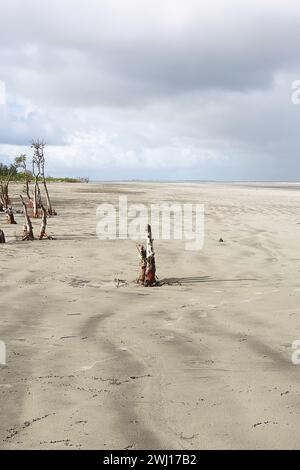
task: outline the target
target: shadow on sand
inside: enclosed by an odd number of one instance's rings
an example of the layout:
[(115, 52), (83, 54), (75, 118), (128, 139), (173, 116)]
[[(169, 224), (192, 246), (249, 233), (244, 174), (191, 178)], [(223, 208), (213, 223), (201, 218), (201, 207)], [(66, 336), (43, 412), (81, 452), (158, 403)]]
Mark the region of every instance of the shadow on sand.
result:
[(210, 282), (236, 282), (251, 281), (255, 281), (258, 279), (254, 278), (247, 278), (225, 279), (214, 279), (210, 277), (212, 276), (195, 276), (193, 277), (189, 277), (167, 278), (161, 279), (159, 280), (159, 284), (160, 286), (167, 285), (184, 285), (201, 283)]

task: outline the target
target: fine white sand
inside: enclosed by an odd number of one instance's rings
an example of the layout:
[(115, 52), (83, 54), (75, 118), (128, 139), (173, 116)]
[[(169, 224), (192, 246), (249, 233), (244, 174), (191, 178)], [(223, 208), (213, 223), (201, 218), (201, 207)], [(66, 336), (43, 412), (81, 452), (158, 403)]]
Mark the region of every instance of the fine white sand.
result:
[[(292, 364), (292, 341), (300, 339), (300, 248), (300, 188), (294, 185), (258, 185), (125, 183), (111, 184), (51, 184), (50, 189), (58, 216), (48, 220), (48, 232), (57, 239), (29, 242), (17, 241), (15, 237), (22, 230), (23, 216), (16, 215), (17, 226), (6, 226), (4, 215), (0, 213), (0, 226), (5, 232), (8, 244), (0, 246), (0, 338), (7, 346), (7, 367), (0, 366), (0, 447), (7, 449), (142, 449), (205, 449), (212, 448), (233, 449), (299, 448), (300, 391), (299, 387), (300, 367)], [(158, 278), (172, 280), (161, 287), (145, 288), (134, 283), (138, 268), (138, 254), (133, 240), (100, 241), (96, 236), (96, 206), (103, 202), (117, 203), (119, 195), (128, 195), (130, 202), (154, 202), (169, 201), (205, 203), (205, 245), (198, 252), (186, 251), (184, 241), (155, 241)], [(20, 187), (12, 185), (11, 189), (17, 209)], [(115, 277), (128, 281), (116, 288)], [(36, 234), (40, 221), (34, 221)]]

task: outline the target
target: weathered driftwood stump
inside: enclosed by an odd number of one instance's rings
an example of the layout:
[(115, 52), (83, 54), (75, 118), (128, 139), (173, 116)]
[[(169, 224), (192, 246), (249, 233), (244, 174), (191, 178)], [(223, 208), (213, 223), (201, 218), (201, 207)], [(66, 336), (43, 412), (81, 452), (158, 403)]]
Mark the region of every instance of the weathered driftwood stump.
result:
[[(35, 218), (40, 218), (41, 216), (41, 212), (39, 211), (40, 207), (41, 209), (42, 203), (41, 193), (38, 181), (38, 174), (35, 178), (34, 190), (32, 204), (32, 217)], [(29, 206), (30, 205), (26, 206), (29, 207)]]
[(137, 247), (139, 253), (140, 259), (140, 269), (139, 276), (137, 279), (137, 283), (142, 284), (144, 284), (145, 279), (145, 275), (147, 263), (146, 256), (146, 250), (144, 246), (145, 245), (138, 244)]
[(46, 232), (47, 220), (47, 211), (43, 205), (42, 207), (42, 213), (43, 211), (41, 226), (40, 230), (39, 239), (40, 240), (44, 238), (48, 239), (52, 239), (52, 237), (48, 236)]
[(149, 286), (157, 285), (156, 284), (156, 272), (155, 255), (153, 247), (153, 241), (152, 236), (151, 227), (148, 223), (146, 230), (147, 228), (147, 235), (146, 254), (146, 258), (147, 262), (146, 266), (145, 279), (144, 285)]
[(6, 243), (4, 232), (0, 229), (0, 244), (5, 243)]
[(29, 217), (27, 207), (23, 199), (22, 195), (20, 195), (24, 211), (25, 221), (25, 222), (22, 239), (23, 241), (28, 240), (34, 240), (33, 229), (31, 221)]
[(2, 212), (6, 210), (11, 204), (10, 197), (9, 199), (8, 192), (8, 186), (6, 185), (3, 186), (1, 183), (0, 191), (1, 189), (0, 196), (0, 207)]
[(153, 242), (151, 230), (151, 226), (148, 224), (146, 228), (147, 234), (146, 250), (142, 244), (137, 246), (140, 256), (140, 273), (137, 282), (146, 286), (153, 286), (157, 285), (156, 278), (156, 272), (155, 255), (153, 247)]
[(42, 208), (42, 214), (43, 212), (39, 237), (40, 240), (44, 238), (47, 238), (46, 232), (47, 220), (47, 212), (43, 205)]
[(17, 222), (15, 220), (12, 208), (10, 207), (6, 209), (6, 220), (8, 224), (17, 224)]
[(35, 194), (34, 194), (32, 206), (33, 211), (32, 212), (32, 217), (35, 218), (40, 218), (39, 204), (37, 199), (37, 195)]

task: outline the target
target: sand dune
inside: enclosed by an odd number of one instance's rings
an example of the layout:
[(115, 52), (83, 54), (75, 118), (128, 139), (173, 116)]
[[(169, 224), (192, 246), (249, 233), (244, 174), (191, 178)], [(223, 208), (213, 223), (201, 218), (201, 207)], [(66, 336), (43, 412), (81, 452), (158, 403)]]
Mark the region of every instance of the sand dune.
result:
[[(29, 242), (15, 241), (15, 233), (21, 231), (22, 215), (16, 215), (17, 226), (6, 226), (0, 214), (0, 225), (5, 231), (8, 243), (0, 246), (0, 339), (7, 345), (7, 367), (0, 366), (0, 447), (4, 449), (126, 449), (205, 449), (212, 448), (233, 449), (300, 448), (299, 425), (300, 408), (299, 393), (300, 367), (291, 363), (292, 342), (300, 338), (300, 288), (299, 273), (300, 191), (288, 185), (256, 185), (127, 183), (113, 184), (54, 184), (50, 186), (58, 216), (49, 220), (48, 232), (57, 239)], [(167, 201), (205, 203), (205, 244), (201, 252), (186, 251), (183, 241), (155, 241), (158, 274), (162, 287), (146, 288), (134, 284), (138, 263), (134, 240), (99, 241), (95, 235), (97, 203), (117, 202), (119, 194), (128, 194), (130, 202), (154, 202)], [(116, 277), (127, 281), (117, 289), (114, 281)], [(16, 201), (20, 188), (12, 185)]]

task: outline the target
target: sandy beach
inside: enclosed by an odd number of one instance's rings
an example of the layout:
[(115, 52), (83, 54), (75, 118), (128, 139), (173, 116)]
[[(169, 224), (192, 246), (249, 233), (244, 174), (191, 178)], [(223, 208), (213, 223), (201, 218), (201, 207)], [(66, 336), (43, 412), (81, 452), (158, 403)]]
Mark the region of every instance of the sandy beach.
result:
[[(48, 219), (48, 233), (56, 239), (28, 242), (16, 241), (16, 235), (22, 231), (23, 215), (16, 215), (17, 225), (5, 225), (5, 215), (0, 213), (0, 226), (5, 232), (7, 243), (0, 246), (0, 340), (5, 342), (7, 350), (7, 366), (0, 366), (0, 449), (295, 449), (300, 447), (299, 425), (300, 413), (300, 367), (292, 363), (292, 343), (300, 338), (300, 258), (299, 243), (300, 221), (300, 186), (286, 184), (146, 183), (114, 183), (58, 184), (49, 187), (58, 216)], [(99, 240), (96, 235), (96, 207), (103, 202), (117, 203), (120, 195), (128, 195), (129, 202), (196, 202), (205, 206), (205, 241), (202, 251), (187, 251), (181, 240), (154, 240), (158, 276), (164, 285), (147, 289), (134, 283), (138, 270), (138, 254), (133, 240)], [(10, 192), (14, 197), (16, 207), (21, 186), (12, 183)], [(116, 287), (115, 278), (125, 281)], [(33, 222), (37, 232), (40, 224), (38, 220)]]

